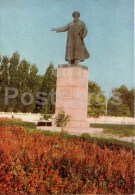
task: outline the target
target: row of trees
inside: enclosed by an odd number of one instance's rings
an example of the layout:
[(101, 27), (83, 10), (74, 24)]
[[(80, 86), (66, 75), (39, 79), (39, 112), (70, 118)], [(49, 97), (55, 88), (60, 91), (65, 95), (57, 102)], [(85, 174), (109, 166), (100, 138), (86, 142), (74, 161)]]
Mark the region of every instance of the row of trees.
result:
[[(45, 113), (43, 112), (54, 113), (55, 111), (55, 103), (56, 81), (56, 71), (53, 64), (50, 63), (44, 75), (39, 74), (36, 64), (30, 64), (26, 59), (20, 60), (20, 56), (16, 51), (10, 59), (8, 56), (1, 56), (0, 59), (0, 111), (21, 112), (38, 112)], [(114, 116), (134, 116), (134, 89), (129, 90), (126, 86), (123, 85), (119, 88), (113, 89), (111, 97), (106, 102), (106, 98), (99, 85), (95, 82), (89, 81), (88, 89), (89, 93), (88, 110), (88, 115), (95, 117), (106, 114)]]
[(88, 115), (90, 116), (97, 117), (102, 115), (115, 116), (121, 116), (134, 117), (134, 88), (130, 90), (124, 85), (123, 85), (118, 88), (116, 88), (112, 89), (112, 93), (109, 98), (106, 97), (104, 93), (98, 85), (94, 82), (89, 82), (89, 98), (88, 111)]
[[(0, 62), (0, 109), (1, 111), (28, 112), (33, 111), (35, 106), (36, 95), (42, 82), (42, 76), (38, 73), (38, 69), (36, 65), (35, 64), (31, 64), (26, 60), (21, 60), (20, 62), (20, 57), (18, 53), (14, 53), (12, 57), (10, 58), (6, 56), (1, 57)], [(34, 98), (33, 102), (29, 105), (22, 104), (22, 99), (21, 101), (22, 96), (25, 92), (30, 93), (32, 93)], [(8, 95), (12, 95), (16, 93), (16, 98), (11, 98), (13, 99), (8, 101), (10, 102), (5, 102), (5, 99), (8, 98), (5, 94), (6, 94), (8, 89)], [(27, 102), (28, 101), (30, 97), (27, 95), (25, 97)]]

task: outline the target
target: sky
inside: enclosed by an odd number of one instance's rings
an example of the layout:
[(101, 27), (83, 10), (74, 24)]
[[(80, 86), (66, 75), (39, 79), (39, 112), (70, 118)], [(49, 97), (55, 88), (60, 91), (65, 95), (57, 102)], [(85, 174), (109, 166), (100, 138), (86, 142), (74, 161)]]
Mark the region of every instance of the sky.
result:
[(127, 86), (130, 90), (134, 85), (134, 42), (134, 11), (133, 13), (134, 4), (134, 0), (58, 0), (0, 0), (0, 54), (11, 56), (16, 51), (20, 54), (20, 58), (28, 61), (37, 65), (40, 74), (44, 74), (46, 69), (50, 62), (53, 62), (55, 67), (56, 67), (60, 64), (66, 63), (65, 56), (67, 32), (61, 33), (56, 33), (50, 29), (52, 28), (64, 26), (73, 20), (72, 16), (72, 12), (76, 10), (80, 11), (81, 15), (80, 19), (85, 22), (88, 29), (88, 34), (85, 40), (85, 44), (90, 54), (90, 58), (81, 63), (83, 65), (88, 66), (89, 72), (89, 80), (94, 81), (100, 85), (102, 90), (108, 95), (114, 87), (119, 87), (123, 84)]

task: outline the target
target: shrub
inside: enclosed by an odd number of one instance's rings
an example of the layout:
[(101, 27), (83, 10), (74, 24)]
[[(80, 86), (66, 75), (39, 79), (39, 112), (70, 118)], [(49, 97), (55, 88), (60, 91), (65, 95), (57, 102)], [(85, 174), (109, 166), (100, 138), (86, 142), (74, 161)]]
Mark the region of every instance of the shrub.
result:
[(36, 124), (32, 122), (29, 122), (23, 121), (20, 119), (14, 119), (4, 118), (0, 118), (0, 126), (22, 126), (26, 128), (36, 129), (34, 128), (36, 128)]
[(92, 136), (88, 133), (82, 133), (80, 137), (81, 139), (85, 140), (89, 140), (91, 137)]
[(106, 147), (104, 149), (100, 148), (97, 144), (84, 141), (77, 138), (67, 140), (62, 137), (62, 134), (55, 134), (48, 136), (44, 136), (43, 134), (35, 132), (36, 133), (26, 131), (25, 128), (19, 127), (0, 127), (0, 190), (1, 194), (130, 194), (134, 193), (133, 187), (134, 185), (134, 160), (132, 151), (126, 151), (125, 149), (115, 150), (111, 150)]
[(61, 109), (55, 119), (56, 126), (58, 127), (62, 127), (62, 131), (63, 129), (67, 124), (70, 120), (70, 116), (65, 114), (66, 113), (62, 110)]
[(42, 116), (40, 120), (44, 120), (49, 121), (50, 118), (51, 120), (52, 116), (53, 115), (45, 113), (43, 114), (42, 115)]

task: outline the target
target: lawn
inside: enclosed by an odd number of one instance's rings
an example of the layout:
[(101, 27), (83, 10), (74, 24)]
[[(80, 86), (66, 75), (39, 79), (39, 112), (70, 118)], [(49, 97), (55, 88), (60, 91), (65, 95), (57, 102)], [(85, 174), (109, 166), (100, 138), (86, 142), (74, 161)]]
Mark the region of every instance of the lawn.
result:
[(117, 135), (121, 137), (130, 137), (135, 136), (135, 126), (133, 125), (127, 125), (111, 124), (90, 124), (91, 127), (98, 128), (103, 128), (103, 132), (106, 134), (110, 134)]
[(14, 126), (22, 126), (26, 128), (32, 129), (36, 129), (36, 124), (32, 122), (29, 122), (23, 121), (20, 119), (11, 119), (4, 117), (6, 118), (0, 118), (0, 126), (11, 126), (9, 127)]

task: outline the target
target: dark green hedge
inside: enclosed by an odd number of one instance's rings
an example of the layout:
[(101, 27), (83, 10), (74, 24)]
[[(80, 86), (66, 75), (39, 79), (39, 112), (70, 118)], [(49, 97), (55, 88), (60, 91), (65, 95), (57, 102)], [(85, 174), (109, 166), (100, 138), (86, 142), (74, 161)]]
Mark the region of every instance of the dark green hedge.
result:
[(22, 126), (26, 128), (35, 129), (36, 129), (36, 124), (32, 122), (18, 121), (8, 121), (4, 122), (0, 122), (0, 126)]

